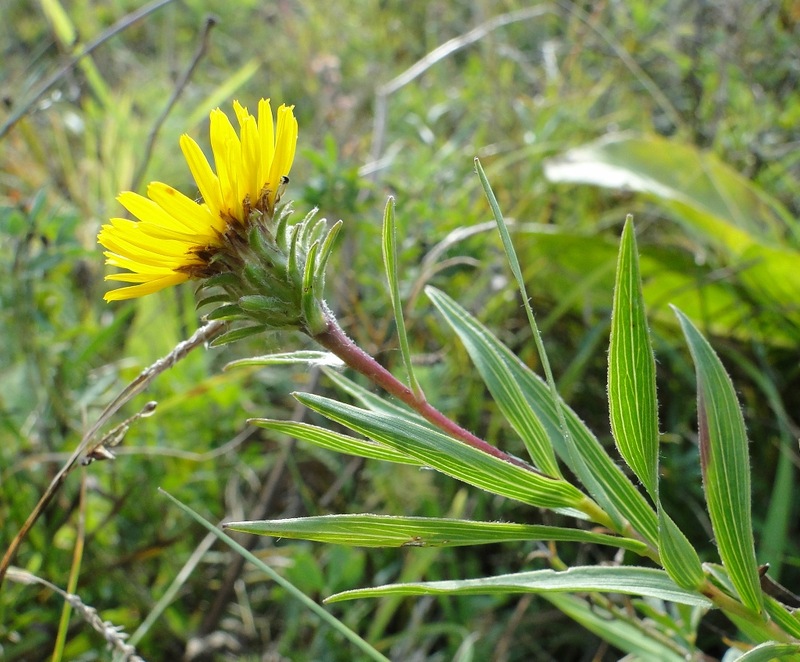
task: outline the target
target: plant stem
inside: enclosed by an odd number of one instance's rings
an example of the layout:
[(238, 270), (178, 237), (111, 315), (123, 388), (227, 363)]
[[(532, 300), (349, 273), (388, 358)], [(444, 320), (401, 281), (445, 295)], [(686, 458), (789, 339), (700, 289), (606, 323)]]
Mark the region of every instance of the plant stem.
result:
[(779, 623), (768, 619), (765, 615), (754, 612), (716, 586), (711, 581), (707, 581), (700, 591), (706, 597), (713, 601), (715, 605), (729, 616), (736, 617), (745, 620), (754, 626), (762, 629), (765, 634), (765, 638), (784, 643), (796, 643), (797, 640), (784, 630)]
[(535, 473), (540, 473), (537, 469), (522, 460), (502, 451), (460, 426), (433, 407), (426, 400), (400, 381), (349, 338), (340, 327), (332, 314), (327, 313), (327, 329), (311, 336), (315, 341), (341, 359), (346, 365), (360, 373), (414, 410), (435, 426), (451, 436), (487, 454)]

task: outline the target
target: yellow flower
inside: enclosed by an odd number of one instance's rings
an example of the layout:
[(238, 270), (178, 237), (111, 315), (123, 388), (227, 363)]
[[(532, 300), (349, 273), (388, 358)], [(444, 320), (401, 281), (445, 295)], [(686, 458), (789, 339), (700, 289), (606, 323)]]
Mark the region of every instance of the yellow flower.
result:
[(128, 299), (146, 295), (190, 279), (208, 277), (223, 270), (216, 257), (238, 237), (245, 237), (254, 224), (266, 224), (272, 219), (294, 159), (298, 130), (292, 107), (280, 106), (274, 126), (270, 102), (262, 99), (258, 106), (257, 120), (235, 100), (234, 107), (240, 130), (238, 135), (225, 114), (219, 108), (210, 113), (210, 141), (216, 170), (216, 174), (198, 144), (186, 134), (181, 137), (180, 145), (203, 201), (198, 203), (164, 183), (154, 182), (148, 186), (146, 197), (130, 192), (121, 193), (118, 200), (139, 222), (115, 217), (99, 232), (98, 241), (105, 249), (106, 264), (130, 271), (108, 275), (106, 279), (135, 284), (107, 292), (104, 297), (107, 301)]

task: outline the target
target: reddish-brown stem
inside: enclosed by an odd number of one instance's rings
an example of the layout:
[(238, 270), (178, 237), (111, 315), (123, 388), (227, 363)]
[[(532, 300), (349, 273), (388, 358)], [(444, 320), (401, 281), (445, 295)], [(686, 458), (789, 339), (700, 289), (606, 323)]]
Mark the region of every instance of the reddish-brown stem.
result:
[(431, 423), (449, 435), (482, 452), (530, 471), (539, 473), (536, 469), (522, 460), (502, 451), (460, 426), (433, 407), (422, 397), (417, 395), (350, 339), (339, 326), (335, 319), (328, 315), (327, 328), (322, 332), (312, 336), (315, 341), (341, 359), (346, 365), (360, 373), (416, 411)]

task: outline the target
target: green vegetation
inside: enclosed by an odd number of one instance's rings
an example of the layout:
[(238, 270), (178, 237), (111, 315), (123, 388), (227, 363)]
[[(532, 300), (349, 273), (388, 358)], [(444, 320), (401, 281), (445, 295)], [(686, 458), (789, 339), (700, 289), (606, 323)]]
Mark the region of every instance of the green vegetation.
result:
[[(94, 239), (101, 224), (124, 213), (114, 196), (157, 179), (196, 196), (177, 140), (185, 131), (207, 148), (208, 111), (236, 99), (253, 109), (261, 96), (294, 105), (301, 136), (288, 192), (299, 219), (316, 206), (320, 217), (344, 222), (327, 270), (326, 298), (346, 333), (403, 381), (411, 372), (430, 403), (482, 439), (535, 465), (556, 481), (486, 456), (438, 432), (352, 372), (316, 364), (318, 347), (299, 334), (278, 331), (214, 348), (198, 347), (169, 363), (98, 428), (114, 458), (73, 470), (22, 542), (0, 590), (0, 658), (11, 660), (124, 658), (128, 644), (144, 659), (352, 660), (378, 653), (394, 660), (430, 660), (681, 659), (686, 653), (720, 659), (734, 640), (756, 645), (747, 659), (798, 659), (794, 597), (764, 587), (760, 572), (792, 590), (800, 585), (795, 501), (800, 323), (800, 99), (797, 95), (800, 15), (797, 2), (709, 4), (680, 1), (612, 3), (430, 2), (288, 3), (237, 2), (74, 3), (9, 1), (0, 8), (4, 107), (0, 114), (0, 318), (5, 341), (0, 348), (0, 538), (4, 552), (66, 461), (121, 391), (201, 326), (192, 284), (123, 303), (104, 304), (103, 256)], [(278, 538), (228, 533), (257, 557), (255, 566), (196, 523), (189, 513)], [(326, 609), (328, 621), (295, 598), (295, 588)]]

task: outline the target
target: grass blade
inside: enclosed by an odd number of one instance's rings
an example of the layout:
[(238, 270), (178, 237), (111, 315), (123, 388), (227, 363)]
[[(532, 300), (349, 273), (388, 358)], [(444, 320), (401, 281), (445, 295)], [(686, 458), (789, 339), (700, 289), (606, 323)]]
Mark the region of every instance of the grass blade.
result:
[(239, 544), (187, 506), (163, 490), (158, 490), (179, 508), (236, 552), (242, 556), (278, 584), (290, 595), (297, 600), (310, 611), (314, 613), (323, 621), (332, 627), (357, 647), (370, 659), (382, 662), (389, 662), (388, 658), (382, 655), (363, 639), (321, 606), (315, 602), (260, 559)]
[(382, 235), (382, 250), (387, 279), (401, 354), (406, 368), (410, 387), (417, 396), (421, 397), (422, 391), (414, 372), (403, 315), (402, 303), (399, 290), (399, 281), (397, 265), (396, 229), (394, 209), (394, 198), (390, 196), (385, 207)]

